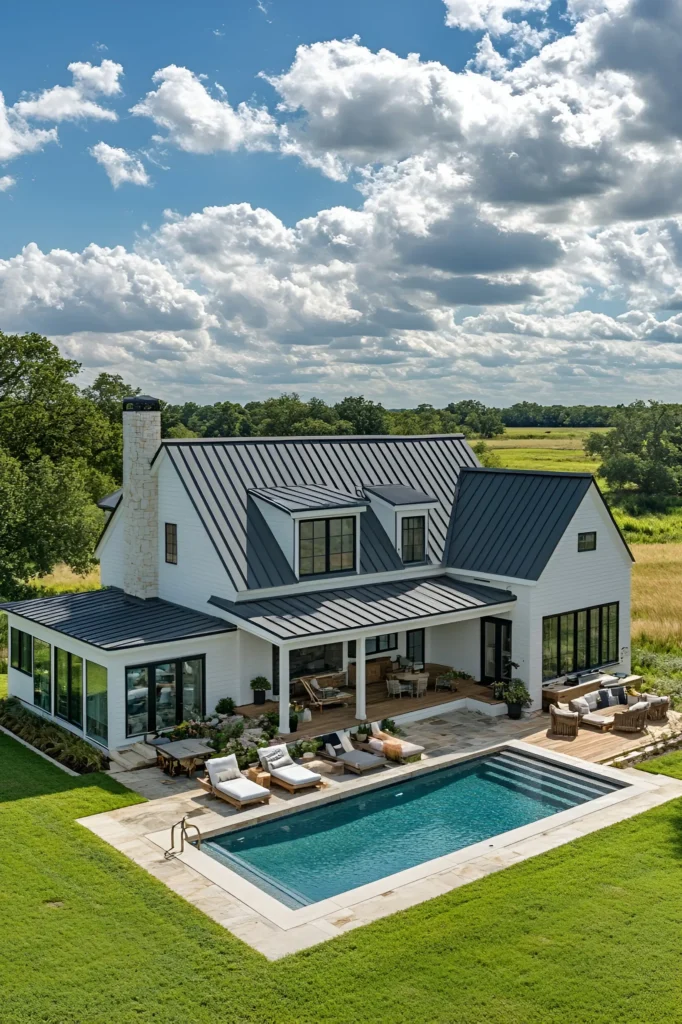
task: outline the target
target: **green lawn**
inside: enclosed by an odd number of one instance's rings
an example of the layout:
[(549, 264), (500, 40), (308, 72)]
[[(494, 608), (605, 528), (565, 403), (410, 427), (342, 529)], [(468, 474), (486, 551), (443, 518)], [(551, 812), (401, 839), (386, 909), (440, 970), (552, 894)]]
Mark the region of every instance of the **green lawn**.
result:
[(640, 770), (654, 774), (664, 774), (682, 780), (682, 751), (675, 751), (642, 763), (636, 766)]
[(73, 818), (135, 802), (137, 797), (106, 776), (69, 777), (0, 734), (0, 913), (4, 938), (0, 960), (0, 1020), (5, 1024), (320, 1024), (374, 1022), (394, 1024), (605, 1024), (680, 1020), (682, 974), (679, 969), (679, 922), (682, 918), (682, 804), (678, 801), (283, 961), (269, 963), (76, 823)]

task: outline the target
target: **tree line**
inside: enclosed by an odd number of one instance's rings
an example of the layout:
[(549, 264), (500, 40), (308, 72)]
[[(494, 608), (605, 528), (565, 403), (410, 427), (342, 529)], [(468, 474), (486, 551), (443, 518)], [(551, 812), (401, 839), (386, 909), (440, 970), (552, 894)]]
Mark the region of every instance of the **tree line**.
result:
[[(104, 520), (95, 502), (120, 485), (122, 449), (121, 398), (141, 391), (120, 376), (101, 372), (90, 386), (82, 388), (75, 383), (81, 368), (77, 361), (65, 358), (54, 344), (40, 334), (0, 335), (0, 597), (8, 599), (26, 594), (25, 580), (47, 574), (61, 561), (82, 572), (92, 565), (93, 550)], [(318, 397), (306, 401), (294, 393), (243, 404), (226, 401), (206, 405), (162, 403), (162, 430), (164, 437), (421, 434), (462, 432), (475, 442), (500, 436), (507, 427), (612, 426), (610, 433), (590, 435), (587, 448), (602, 461), (603, 474), (613, 489), (682, 496), (682, 406), (637, 402), (629, 406), (542, 406), (524, 401), (501, 410), (471, 399), (451, 403), (439, 409), (425, 403), (414, 409), (386, 409), (382, 404), (357, 395), (330, 405)]]

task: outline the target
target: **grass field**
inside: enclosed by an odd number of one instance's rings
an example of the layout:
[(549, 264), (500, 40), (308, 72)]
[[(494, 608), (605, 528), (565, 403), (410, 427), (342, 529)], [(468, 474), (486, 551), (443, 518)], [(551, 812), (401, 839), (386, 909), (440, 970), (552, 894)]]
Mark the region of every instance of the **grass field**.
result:
[(0, 910), (5, 929), (0, 968), (1, 1024), (320, 1024), (520, 1024), (614, 1024), (655, 1024), (679, 1020), (682, 991), (678, 939), (682, 907), (682, 804), (676, 801), (275, 964), (268, 962), (73, 820), (77, 817), (130, 804), (140, 799), (104, 775), (72, 779), (0, 734)]

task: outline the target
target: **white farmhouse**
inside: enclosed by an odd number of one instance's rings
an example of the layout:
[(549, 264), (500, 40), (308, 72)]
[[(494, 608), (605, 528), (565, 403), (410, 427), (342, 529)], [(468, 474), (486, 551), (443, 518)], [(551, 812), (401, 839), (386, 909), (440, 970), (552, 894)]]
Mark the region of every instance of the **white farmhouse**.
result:
[(124, 469), (122, 490), (101, 502), (109, 516), (98, 547), (104, 591), (6, 603), (10, 629), (9, 692), (35, 710), (106, 749), (117, 750), (196, 715), (210, 714), (221, 697), (232, 697), (238, 706), (252, 702), (251, 678), (266, 675), (279, 707), (281, 733), (288, 733), (290, 703), (300, 677), (343, 671), (352, 696), (348, 724), (372, 715), (372, 706), (387, 698), (378, 664), (398, 655), (412, 663), (455, 667), (474, 677), (464, 693), (437, 692), (398, 706), (415, 719), (466, 706), (494, 715), (506, 709), (492, 700), (488, 684), (514, 675), (524, 679), (538, 708), (543, 684), (562, 675), (602, 667), (629, 672), (631, 555), (590, 474), (525, 472), (482, 468), (463, 436), (300, 437), (161, 440), (159, 401), (140, 396), (124, 401)]

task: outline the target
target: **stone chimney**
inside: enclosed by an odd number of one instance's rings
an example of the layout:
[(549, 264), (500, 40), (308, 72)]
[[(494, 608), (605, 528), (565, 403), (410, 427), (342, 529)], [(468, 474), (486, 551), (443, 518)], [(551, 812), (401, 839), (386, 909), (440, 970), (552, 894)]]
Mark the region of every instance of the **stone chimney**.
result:
[(123, 400), (123, 496), (122, 500), (124, 551), (124, 591), (131, 596), (146, 599), (158, 596), (158, 488), (156, 476), (151, 473), (151, 462), (159, 447), (161, 439), (161, 417), (159, 400), (148, 396), (137, 395)]

